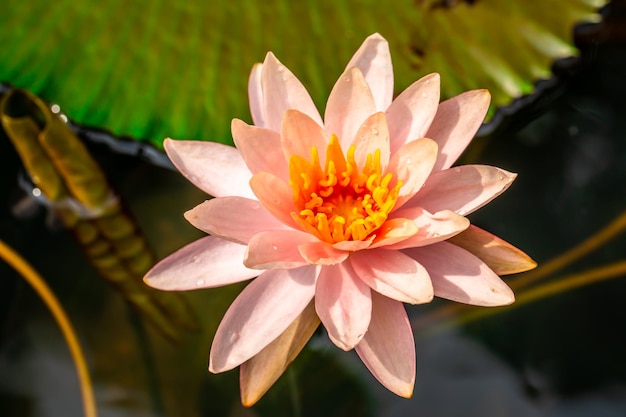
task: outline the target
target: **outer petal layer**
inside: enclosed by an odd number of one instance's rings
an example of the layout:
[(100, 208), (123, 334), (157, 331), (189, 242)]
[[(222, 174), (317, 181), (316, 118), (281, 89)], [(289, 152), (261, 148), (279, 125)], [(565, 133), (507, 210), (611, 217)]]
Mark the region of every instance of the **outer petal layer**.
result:
[(189, 181), (208, 194), (216, 197), (231, 196), (238, 196), (250, 198), (255, 198), (248, 184), (251, 174), (239, 152), (234, 147), (212, 142), (165, 139), (164, 146), (167, 155), (175, 166)]
[(241, 400), (244, 406), (249, 407), (258, 401), (261, 397), (281, 375), (304, 347), (319, 325), (320, 321), (315, 312), (314, 304), (312, 301), (305, 309), (280, 336), (249, 360), (241, 365), (240, 374)]
[(265, 60), (263, 64), (260, 78), (263, 98), (263, 119), (267, 128), (279, 132), (285, 111), (289, 109), (296, 109), (306, 114), (320, 125), (322, 125), (322, 121), (318, 111), (309, 94), (305, 88), (289, 69), (279, 62), (271, 52), (266, 55)]
[(435, 171), (446, 169), (452, 166), (473, 138), (484, 119), (490, 103), (490, 93), (486, 90), (472, 90), (451, 98), (441, 103), (426, 136), (435, 140), (439, 146), (439, 156), (434, 168)]
[(187, 245), (159, 262), (145, 275), (144, 280), (150, 286), (163, 290), (173, 290), (178, 291), (217, 287), (246, 280), (258, 275), (259, 271), (246, 268), (243, 263), (246, 246), (227, 241), (213, 236), (206, 236)]
[(265, 127), (266, 125), (264, 118), (263, 101), (263, 93), (261, 83), (262, 63), (257, 63), (252, 68), (248, 84), (248, 93), (252, 118), (254, 125), (260, 127)]
[(317, 270), (314, 266), (290, 270), (270, 270), (265, 272), (247, 286), (234, 301), (226, 313), (217, 331), (211, 349), (209, 371), (216, 373), (226, 371), (239, 365), (258, 353), (288, 328), (310, 302), (313, 297)]
[(287, 162), (284, 157), (281, 146), (281, 138), (279, 133), (269, 129), (248, 125), (244, 122), (238, 119), (233, 119), (231, 126), (231, 131), (235, 145), (241, 154), (250, 171), (254, 174), (261, 172), (270, 172), (284, 180), (288, 180), (289, 176)]
[(430, 302), (433, 298), (434, 292), (428, 273), (424, 267), (408, 256), (398, 251), (390, 251), (382, 249), (356, 252), (350, 258), (351, 265), (359, 278), (375, 291), (387, 297), (403, 302), (418, 304)]
[(206, 201), (185, 213), (185, 218), (195, 227), (207, 233), (241, 243), (247, 244), (256, 233), (266, 230), (287, 229), (287, 227), (268, 212), (258, 201), (240, 197), (223, 197)]
[(298, 249), (299, 245), (306, 242), (313, 242), (318, 240), (314, 236), (297, 230), (273, 230), (258, 233), (250, 240), (244, 263), (248, 267), (256, 269), (290, 269), (307, 265), (307, 261), (303, 257)]
[(437, 73), (426, 75), (414, 83), (400, 94), (392, 103), (387, 112), (387, 117), (390, 127), (391, 147), (392, 153), (405, 144), (413, 140), (425, 137), (438, 108), (440, 93), (440, 77)]
[(359, 356), (371, 373), (388, 389), (398, 395), (407, 398), (412, 396), (415, 379), (416, 363), (414, 339), (409, 320), (403, 305), (399, 302), (373, 292), (372, 297), (372, 316), (369, 328), (363, 339), (355, 348)]
[(497, 306), (511, 304), (514, 300), (513, 292), (485, 263), (472, 254), (457, 246), (447, 242), (441, 242), (427, 246), (402, 250), (408, 255), (426, 267), (430, 275), (436, 296), (464, 303), (482, 306)]
[(387, 109), (392, 102), (393, 92), (393, 72), (391, 58), (388, 43), (382, 36), (376, 33), (368, 37), (354, 55), (346, 67), (346, 69), (353, 67), (359, 68), (371, 90), (376, 103), (376, 110), (383, 111)]
[(464, 249), (473, 254), (482, 260), (498, 275), (504, 275), (524, 272), (532, 269), (536, 267), (537, 263), (526, 254), (509, 243), (490, 233), (473, 225), (466, 230), (448, 241)]
[(480, 165), (464, 165), (441, 171), (432, 173), (420, 191), (407, 203), (405, 207), (421, 207), (432, 213), (444, 210), (450, 210), (465, 216), (483, 206), (505, 191), (515, 179), (517, 175), (495, 167)]
[(360, 280), (353, 270), (349, 263), (345, 262), (337, 265), (323, 267), (320, 273), (316, 287), (315, 296), (315, 304), (317, 313), (328, 332), (330, 338), (334, 344), (346, 351), (357, 345), (367, 331), (371, 315), (371, 292), (368, 286)]

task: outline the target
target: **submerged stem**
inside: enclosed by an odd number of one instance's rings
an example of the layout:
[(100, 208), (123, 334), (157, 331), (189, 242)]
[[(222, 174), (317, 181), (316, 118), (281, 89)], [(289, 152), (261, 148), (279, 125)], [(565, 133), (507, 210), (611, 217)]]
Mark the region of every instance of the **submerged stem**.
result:
[(290, 396), (293, 407), (294, 417), (302, 417), (302, 407), (295, 371), (291, 367), (286, 370), (286, 373), (288, 378), (288, 382), (289, 392)]
[(513, 290), (518, 290), (527, 286), (555, 272), (564, 268), (592, 252), (608, 242), (626, 230), (626, 211), (625, 211), (599, 231), (574, 247), (540, 266), (534, 270), (516, 277), (507, 282)]
[(572, 274), (521, 292), (518, 296), (515, 303), (510, 305), (496, 308), (476, 308), (467, 311), (456, 318), (447, 320), (429, 330), (434, 332), (453, 326), (466, 324), (491, 315), (501, 313), (539, 300), (554, 295), (581, 287), (623, 276), (626, 276), (626, 261), (619, 261), (604, 266), (595, 268), (579, 273)]
[(93, 388), (84, 356), (79, 341), (68, 317), (58, 300), (39, 274), (18, 254), (8, 246), (4, 242), (0, 240), (0, 258), (2, 259), (19, 273), (31, 286), (40, 297), (51, 312), (55, 320), (59, 326), (66, 341), (77, 369), (78, 378), (83, 398), (85, 417), (97, 417), (97, 412), (93, 390)]
[[(539, 280), (567, 267), (615, 238), (626, 230), (626, 210), (599, 231), (574, 247), (544, 263), (534, 270), (520, 274), (506, 282), (515, 291), (520, 291)], [(465, 304), (455, 303), (442, 306), (428, 313), (416, 320), (412, 320), (413, 327), (425, 327), (429, 322), (447, 320), (451, 321), (453, 316), (459, 315), (459, 320), (463, 320), (466, 315), (475, 316), (475, 312), (467, 310), (472, 307)], [(545, 287), (551, 288), (552, 285), (558, 285), (560, 280), (555, 282), (542, 285), (526, 292), (531, 294)], [(526, 293), (522, 292), (516, 297), (516, 301), (512, 307), (518, 306)], [(492, 314), (491, 309), (487, 309), (485, 314)], [(553, 295), (553, 292), (542, 296)], [(494, 311), (502, 311), (500, 308)], [(604, 270), (600, 267), (599, 271)]]

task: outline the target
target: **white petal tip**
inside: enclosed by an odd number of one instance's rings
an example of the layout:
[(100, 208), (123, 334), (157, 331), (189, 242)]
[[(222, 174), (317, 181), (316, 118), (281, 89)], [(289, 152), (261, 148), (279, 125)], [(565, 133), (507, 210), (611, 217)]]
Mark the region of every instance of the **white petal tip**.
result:
[(386, 40), (380, 33), (376, 32), (366, 38), (367, 39), (372, 39), (383, 40), (387, 41)]
[(362, 339), (365, 334), (357, 335), (356, 337), (352, 336), (344, 335), (339, 339), (334, 337), (329, 334), (329, 337), (334, 344), (341, 349), (345, 351), (349, 351), (355, 348)]
[(151, 274), (150, 271), (143, 277), (143, 282), (150, 287), (158, 290), (165, 291), (181, 291), (175, 280), (170, 279), (161, 277), (160, 274)]
[(513, 292), (509, 287), (503, 288), (497, 288), (494, 287), (490, 288), (491, 292), (490, 297), (484, 301), (484, 306), (492, 306), (496, 307), (509, 305), (515, 302), (515, 296)]
[(224, 364), (221, 366), (215, 366), (214, 362), (210, 357), (209, 361), (208, 370), (210, 373), (217, 374), (227, 371), (233, 368), (234, 367), (229, 367)]
[(440, 74), (436, 72), (432, 73), (426, 75), (421, 79), (428, 83), (432, 81), (436, 81), (438, 84), (440, 81)]

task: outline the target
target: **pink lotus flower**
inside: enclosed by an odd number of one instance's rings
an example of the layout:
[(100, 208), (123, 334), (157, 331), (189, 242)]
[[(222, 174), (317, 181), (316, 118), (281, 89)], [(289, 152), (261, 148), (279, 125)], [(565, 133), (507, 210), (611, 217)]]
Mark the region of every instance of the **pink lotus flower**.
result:
[(417, 81), (393, 100), (393, 75), (388, 43), (377, 33), (364, 41), (331, 91), (323, 120), (302, 83), (270, 53), (253, 68), (249, 82), (249, 98), (254, 127), (236, 119), (231, 124), (236, 148), (204, 141), (165, 141), (166, 152), (181, 174), (213, 197), (184, 214), (192, 225), (210, 234), (170, 255), (146, 274), (148, 285), (165, 290), (186, 290), (222, 286), (256, 277), (241, 293), (227, 311), (217, 331), (211, 348), (209, 370), (218, 373), (241, 365), (242, 402), (253, 404), (273, 383), (304, 346), (321, 320), (333, 343), (346, 351), (354, 348), (366, 366), (383, 385), (400, 396), (410, 397), (415, 380), (415, 354), (412, 330), (403, 303), (417, 304), (430, 302), (434, 295), (460, 302), (484, 306), (506, 305), (514, 301), (514, 294), (497, 275), (530, 269), (536, 264), (515, 247), (472, 225), (466, 217), (507, 189), (516, 175), (492, 166), (470, 165), (450, 168), (469, 143), (484, 118), (491, 97), (486, 90), (469, 91), (439, 104), (439, 76), (433, 73)]

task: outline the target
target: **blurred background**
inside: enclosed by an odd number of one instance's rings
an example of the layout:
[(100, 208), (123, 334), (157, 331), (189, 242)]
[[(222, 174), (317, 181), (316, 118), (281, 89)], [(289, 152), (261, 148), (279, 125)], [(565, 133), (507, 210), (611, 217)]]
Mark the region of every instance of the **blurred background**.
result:
[[(433, 1), (266, 1), (164, 2), (4, 0), (0, 8), (0, 238), (38, 271), (69, 316), (86, 357), (99, 416), (543, 416), (626, 416), (626, 342), (624, 301), (626, 297), (626, 1), (570, 0), (519, 2), (501, 0)], [(320, 330), (284, 375), (256, 406), (246, 409), (240, 406), (237, 370), (218, 375), (207, 373), (208, 353), (217, 324), (242, 285), (178, 294), (151, 291), (141, 283), (141, 275), (157, 260), (203, 235), (184, 220), (181, 213), (208, 198), (173, 169), (161, 150), (163, 137), (210, 140), (231, 144), (230, 121), (235, 117), (250, 121), (247, 99), (249, 69), (270, 50), (306, 85), (320, 109), (340, 72), (367, 35), (380, 32), (390, 42), (397, 93), (425, 74), (436, 71), (442, 75), (442, 96), (449, 97), (472, 88), (489, 88), (494, 100), (487, 121), (459, 163), (493, 164), (520, 175), (508, 191), (470, 217), (471, 221), (521, 248), (540, 264), (535, 271), (504, 278), (516, 291), (517, 303), (507, 308), (469, 308), (442, 299), (425, 306), (407, 306), (416, 337), (418, 371), (414, 397), (406, 401), (378, 385), (353, 352), (338, 351)], [(60, 329), (40, 295), (5, 261), (0, 262), (0, 416), (85, 416), (76, 367)]]

